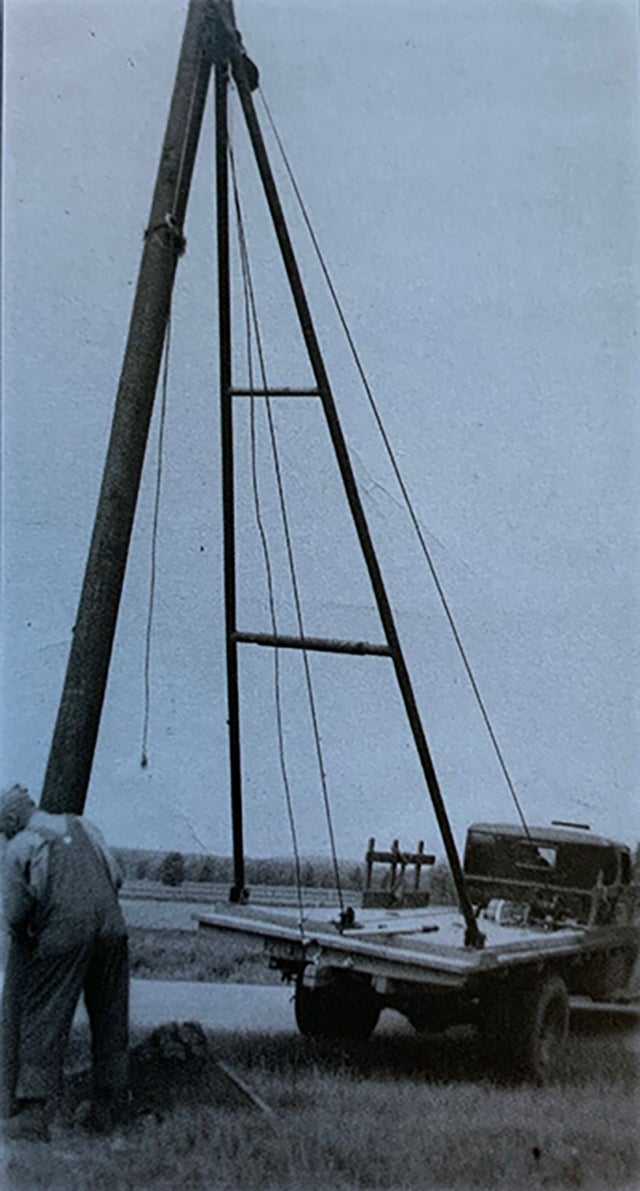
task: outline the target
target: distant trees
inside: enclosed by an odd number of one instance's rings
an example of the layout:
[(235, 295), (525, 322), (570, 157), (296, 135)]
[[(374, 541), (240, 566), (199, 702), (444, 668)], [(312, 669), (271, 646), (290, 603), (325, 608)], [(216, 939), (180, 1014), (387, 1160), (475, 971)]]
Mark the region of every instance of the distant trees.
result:
[(215, 883), (224, 879), (220, 872), (220, 866), (212, 856), (206, 856), (201, 858), (200, 864), (197, 871), (197, 875), (194, 874), (193, 880), (203, 883)]
[(363, 886), (363, 873), (362, 866), (358, 864), (349, 866), (346, 876), (347, 884), (350, 889), (357, 890), (362, 890)]
[(457, 900), (455, 885), (449, 866), (445, 862), (441, 861), (435, 864), (430, 873), (429, 882), (430, 899), (432, 903), (443, 905), (455, 904)]
[[(216, 885), (230, 885), (234, 881), (232, 856), (195, 853), (182, 853), (176, 850), (166, 853), (149, 849), (117, 848), (115, 852), (122, 865), (127, 880), (157, 882), (176, 887), (186, 882)], [(294, 887), (296, 883), (296, 868), (293, 857), (246, 858), (246, 880), (249, 887), (267, 886)], [(334, 866), (331, 858), (320, 856), (303, 856), (299, 865), (302, 887), (333, 889), (336, 883)], [(353, 861), (341, 860), (339, 864), (340, 881), (344, 890), (360, 890), (363, 885), (363, 867)]]
[(166, 854), (161, 864), (159, 872), (159, 878), (162, 883), (169, 886), (177, 886), (183, 883), (185, 878), (185, 866), (184, 859), (181, 853), (177, 852), (171, 852)]
[(305, 887), (314, 887), (316, 883), (316, 876), (312, 862), (308, 860), (301, 864), (300, 877), (301, 884)]

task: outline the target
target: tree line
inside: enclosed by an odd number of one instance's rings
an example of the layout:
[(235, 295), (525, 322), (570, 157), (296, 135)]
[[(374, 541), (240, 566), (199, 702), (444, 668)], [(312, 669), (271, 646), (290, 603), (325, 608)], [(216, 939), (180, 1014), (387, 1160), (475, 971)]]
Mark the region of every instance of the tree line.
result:
[[(228, 856), (183, 853), (178, 851), (160, 852), (136, 849), (115, 849), (127, 880), (160, 882), (166, 885), (176, 887), (186, 882), (220, 885), (231, 885), (234, 879), (232, 858)], [(282, 857), (247, 858), (245, 862), (247, 886), (272, 886), (291, 887), (297, 884), (296, 866), (292, 858)], [(336, 888), (335, 871), (331, 859), (322, 857), (303, 857), (300, 864), (300, 884), (307, 888)], [(442, 861), (431, 868), (429, 876), (431, 897), (434, 903), (447, 904), (455, 901), (455, 889), (448, 865)], [(356, 861), (338, 861), (338, 870), (341, 884), (345, 889), (362, 891), (365, 880), (365, 866)], [(379, 885), (382, 874), (377, 874), (375, 883)]]
[[(226, 856), (182, 853), (177, 851), (157, 852), (134, 849), (115, 849), (127, 880), (149, 880), (175, 886), (185, 883), (231, 884), (234, 878), (232, 857)], [(294, 859), (283, 857), (245, 859), (246, 880), (248, 885), (294, 886), (298, 881)], [(308, 887), (330, 888), (335, 886), (335, 875), (332, 861), (321, 857), (302, 859), (300, 867), (300, 883)], [(349, 861), (339, 862), (340, 881), (347, 887), (360, 890), (363, 880), (362, 865)]]
[[(115, 849), (128, 880), (160, 882), (169, 886), (178, 886), (186, 882), (197, 883), (231, 885), (234, 879), (232, 858), (228, 856), (181, 853), (177, 851), (159, 852), (136, 849)], [(297, 882), (296, 866), (292, 858), (272, 857), (268, 858), (248, 858), (245, 863), (247, 886), (295, 886)], [(300, 865), (300, 884), (307, 888), (336, 888), (334, 865), (329, 858), (317, 857), (304, 857)], [(448, 863), (439, 860), (430, 870), (428, 879), (431, 901), (435, 904), (452, 904), (456, 902), (455, 887)], [(345, 889), (361, 891), (365, 881), (365, 865), (352, 861), (339, 861), (338, 868), (341, 883)], [(637, 844), (633, 860), (633, 881), (636, 886), (640, 886), (640, 844)], [(378, 874), (376, 885), (381, 882)]]

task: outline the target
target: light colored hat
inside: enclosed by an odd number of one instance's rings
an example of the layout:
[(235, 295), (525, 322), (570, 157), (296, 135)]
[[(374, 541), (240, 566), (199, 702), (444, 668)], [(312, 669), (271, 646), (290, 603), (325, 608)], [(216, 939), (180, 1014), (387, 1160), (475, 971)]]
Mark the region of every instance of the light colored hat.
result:
[(30, 796), (26, 787), (16, 783), (3, 791), (0, 795), (0, 832), (4, 832), (7, 826), (13, 826), (18, 822), (22, 823), (23, 816), (35, 806), (34, 801)]

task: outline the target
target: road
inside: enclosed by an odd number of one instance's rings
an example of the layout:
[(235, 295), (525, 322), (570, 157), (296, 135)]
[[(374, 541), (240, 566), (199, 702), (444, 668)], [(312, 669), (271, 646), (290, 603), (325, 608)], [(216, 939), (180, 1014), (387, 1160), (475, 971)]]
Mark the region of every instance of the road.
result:
[[(134, 979), (131, 983), (130, 1015), (132, 1026), (153, 1027), (169, 1021), (198, 1021), (203, 1027), (223, 1032), (272, 1034), (296, 1032), (291, 986), (144, 980)], [(585, 1016), (592, 1019), (598, 1031), (597, 1020), (609, 1014), (615, 1034), (620, 1037), (620, 1025), (626, 1048), (640, 1055), (640, 1010), (638, 1006), (598, 1006), (584, 1000), (577, 999), (572, 1002), (572, 1017), (576, 1023), (584, 1023)], [(412, 1028), (401, 1016), (390, 1010), (384, 1010), (376, 1033), (413, 1033)], [(76, 1023), (86, 1021), (84, 1007), (80, 1005), (76, 1014)], [(624, 1028), (623, 1021), (628, 1019), (629, 1029)], [(0, 989), (3, 974), (0, 969)]]
[[(288, 986), (271, 986), (232, 984), (212, 984), (200, 982), (133, 980), (131, 984), (131, 1024), (154, 1027), (162, 1022), (196, 1020), (205, 1027), (225, 1032), (296, 1033), (293, 1003), (293, 989)], [(640, 1054), (640, 1008), (636, 1006), (618, 1006), (596, 1005), (584, 999), (575, 998), (572, 1002), (572, 1020), (582, 1023), (585, 1018), (600, 1019), (607, 1015), (619, 1025), (628, 1018), (630, 1028), (624, 1031), (625, 1045)], [(413, 1029), (403, 1017), (390, 1009), (382, 1013), (376, 1033), (413, 1034)]]
[(205, 1028), (213, 1028), (221, 1031), (274, 1033), (295, 1031), (295, 1026), (291, 988), (284, 986), (217, 984), (175, 981), (132, 980), (131, 985), (131, 1020), (134, 1025), (153, 1026), (168, 1021), (198, 1020)]

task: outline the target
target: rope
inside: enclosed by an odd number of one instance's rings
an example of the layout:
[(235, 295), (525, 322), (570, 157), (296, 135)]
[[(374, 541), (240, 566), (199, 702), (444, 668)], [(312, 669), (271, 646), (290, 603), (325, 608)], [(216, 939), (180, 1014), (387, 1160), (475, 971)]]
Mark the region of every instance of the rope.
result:
[[(344, 915), (344, 902), (338, 864), (336, 844), (325, 768), (308, 654), (307, 649), (302, 649), (303, 664), (316, 754), (331, 852), (335, 884), (342, 918)], [(299, 636), (304, 639), (303, 616), (295, 564), (274, 422), (271, 400), (268, 396), (265, 400), (269, 433), (285, 541), (290, 576)], [(239, 235), (243, 273), (245, 277), (255, 331), (256, 343), (263, 388), (268, 389), (265, 363), (247, 247), (233, 156), (230, 152), (234, 198)]]
[(525, 832), (529, 836), (528, 826), (504, 757), (499, 745), (470, 663), (458, 631), (441, 582), (398, 465), (397, 461), (340, 302), (287, 155), (263, 91), (259, 88), (258, 93), (264, 108), (318, 260), (371, 408), (407, 510), (417, 536), (456, 645), (503, 775)]
[[(145, 638), (143, 721), (141, 751), (141, 768), (148, 768), (148, 742), (151, 696), (150, 672), (151, 668), (151, 650), (157, 567), (157, 546), (162, 479), (164, 438), (167, 404), (168, 375), (171, 339), (171, 295), (166, 321), (162, 371), (162, 387), (158, 451), (151, 545), (151, 557), (148, 611)], [(144, 234), (145, 241), (157, 231), (163, 230), (168, 233), (169, 242), (178, 258), (186, 251), (186, 241), (183, 231), (176, 217), (175, 212), (183, 177), (187, 145), (192, 125), (194, 105), (202, 57), (201, 51), (194, 76), (173, 197), (172, 208), (160, 222), (148, 226)]]
[(182, 227), (178, 221), (175, 213), (183, 178), (187, 147), (193, 119), (193, 109), (197, 91), (202, 59), (202, 50), (199, 55), (196, 69), (194, 74), (187, 115), (185, 133), (182, 143), (171, 210), (158, 222), (149, 226), (145, 229), (144, 236), (145, 241), (157, 231), (164, 231), (168, 233), (169, 242), (174, 248), (178, 258), (185, 253), (187, 243)]
[[(283, 716), (282, 712), (279, 651), (274, 649), (274, 690), (279, 760), (293, 849), (300, 931), (303, 933), (304, 907), (302, 888), (300, 855), (284, 743)], [(252, 485), (255, 517), (260, 539), (265, 568), (271, 624), (273, 635), (277, 635), (277, 621), (273, 577), (266, 530), (263, 521), (258, 478), (255, 415), (255, 397), (250, 399), (250, 448)], [(240, 248), (249, 388), (253, 390), (253, 347), (250, 290), (251, 280), (248, 273), (246, 243), (239, 200), (233, 151), (230, 143), (228, 147), (231, 168), (238, 235)]]
[(172, 213), (167, 213), (161, 221), (153, 225), (149, 225), (145, 231), (144, 236), (145, 241), (156, 231), (164, 230), (169, 233), (170, 241), (173, 243), (177, 256), (181, 256), (186, 250), (186, 239), (180, 226)]
[(177, 174), (172, 211), (175, 216), (175, 210), (177, 201), (182, 183), (188, 142), (192, 124), (194, 104), (197, 92), (203, 58), (203, 52), (201, 49), (198, 55), (197, 67), (194, 73), (186, 124), (185, 135), (182, 142), (181, 154)]
[(166, 328), (163, 358), (162, 385), (158, 450), (151, 545), (151, 557), (149, 599), (145, 641), (144, 682), (144, 706), (141, 757), (141, 768), (148, 768), (148, 737), (150, 713), (150, 684), (151, 646), (154, 610), (157, 566), (157, 546), (163, 465), (163, 453), (167, 403), (168, 377), (171, 336), (171, 311), (169, 311)]

